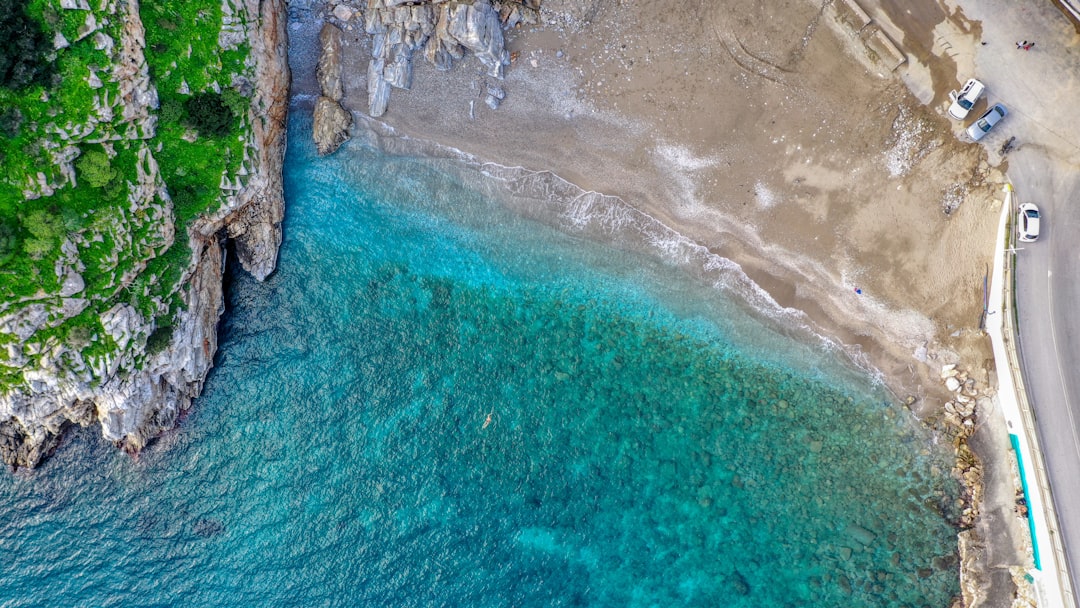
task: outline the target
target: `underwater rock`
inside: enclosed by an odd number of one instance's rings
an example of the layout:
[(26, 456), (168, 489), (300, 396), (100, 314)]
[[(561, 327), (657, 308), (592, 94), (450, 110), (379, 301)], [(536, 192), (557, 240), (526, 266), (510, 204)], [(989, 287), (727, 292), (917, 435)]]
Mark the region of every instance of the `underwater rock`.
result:
[(846, 535), (863, 545), (870, 545), (875, 540), (876, 536), (874, 533), (860, 526), (853, 524), (849, 524), (844, 531)]

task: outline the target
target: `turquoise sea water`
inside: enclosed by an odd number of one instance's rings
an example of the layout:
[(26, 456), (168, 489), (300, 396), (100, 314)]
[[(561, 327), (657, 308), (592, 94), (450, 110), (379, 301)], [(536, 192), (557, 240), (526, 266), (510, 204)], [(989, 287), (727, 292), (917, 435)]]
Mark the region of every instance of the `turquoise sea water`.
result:
[(309, 119), (299, 110), (291, 120), (286, 182), (289, 208), (279, 271), (262, 285), (239, 273), (232, 284), (221, 349), (203, 396), (180, 425), (135, 460), (118, 452), (88, 431), (76, 431), (39, 472), (0, 477), (0, 606), (896, 606), (945, 606), (958, 589), (950, 453), (882, 393), (826, 353), (793, 342), (739, 312), (719, 291), (696, 284), (682, 270), (528, 220), (479, 191), (484, 179), (441, 162), (388, 155), (356, 143), (327, 159), (315, 159), (308, 137)]

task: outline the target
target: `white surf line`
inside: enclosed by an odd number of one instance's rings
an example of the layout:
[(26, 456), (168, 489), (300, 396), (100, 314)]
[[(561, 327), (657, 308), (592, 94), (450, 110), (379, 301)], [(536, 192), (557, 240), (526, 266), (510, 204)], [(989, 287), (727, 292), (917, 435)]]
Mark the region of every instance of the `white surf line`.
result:
[(1049, 319), (1052, 339), (1056, 360), (1056, 365), (1059, 376), (1067, 416), (1069, 420), (1069, 424), (1074, 441), (1074, 450), (1079, 461), (1080, 459), (1080, 435), (1078, 435), (1076, 421), (1074, 417), (1068, 395), (1064, 372), (1061, 365), (1061, 356), (1056, 337), (1056, 329), (1054, 324), (1052, 290), (1052, 278), (1053, 274), (1052, 270), (1047, 270), (1048, 305)]

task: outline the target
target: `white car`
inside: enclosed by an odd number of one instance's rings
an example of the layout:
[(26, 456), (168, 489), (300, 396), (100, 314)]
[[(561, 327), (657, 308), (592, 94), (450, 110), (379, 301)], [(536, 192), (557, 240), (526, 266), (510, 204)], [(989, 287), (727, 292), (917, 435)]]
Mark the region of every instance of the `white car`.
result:
[(969, 79), (964, 85), (959, 92), (951, 91), (949, 95), (952, 103), (948, 110), (948, 114), (953, 118), (957, 120), (963, 120), (985, 91), (985, 85), (976, 79)]
[(974, 141), (978, 141), (1009, 113), (1003, 104), (998, 103), (993, 106), (976, 121), (968, 127), (967, 133)]
[(1033, 242), (1038, 239), (1040, 232), (1040, 212), (1036, 205), (1029, 203), (1020, 205), (1018, 214), (1017, 225), (1019, 240), (1023, 242)]

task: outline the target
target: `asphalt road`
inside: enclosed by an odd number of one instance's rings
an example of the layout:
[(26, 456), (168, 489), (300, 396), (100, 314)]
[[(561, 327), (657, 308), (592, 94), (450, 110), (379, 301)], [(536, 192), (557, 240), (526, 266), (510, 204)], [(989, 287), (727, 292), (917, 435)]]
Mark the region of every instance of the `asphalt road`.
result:
[(1016, 203), (1033, 202), (1040, 206), (1043, 216), (1042, 233), (1038, 242), (1017, 245), (1016, 295), (1019, 324), (1019, 345), (1025, 379), (1034, 411), (1039, 436), (1072, 575), (1074, 589), (1078, 588), (1077, 568), (1080, 564), (1080, 170), (1049, 160), (1040, 150), (1020, 150), (1010, 156), (1010, 175), (1016, 189)]

